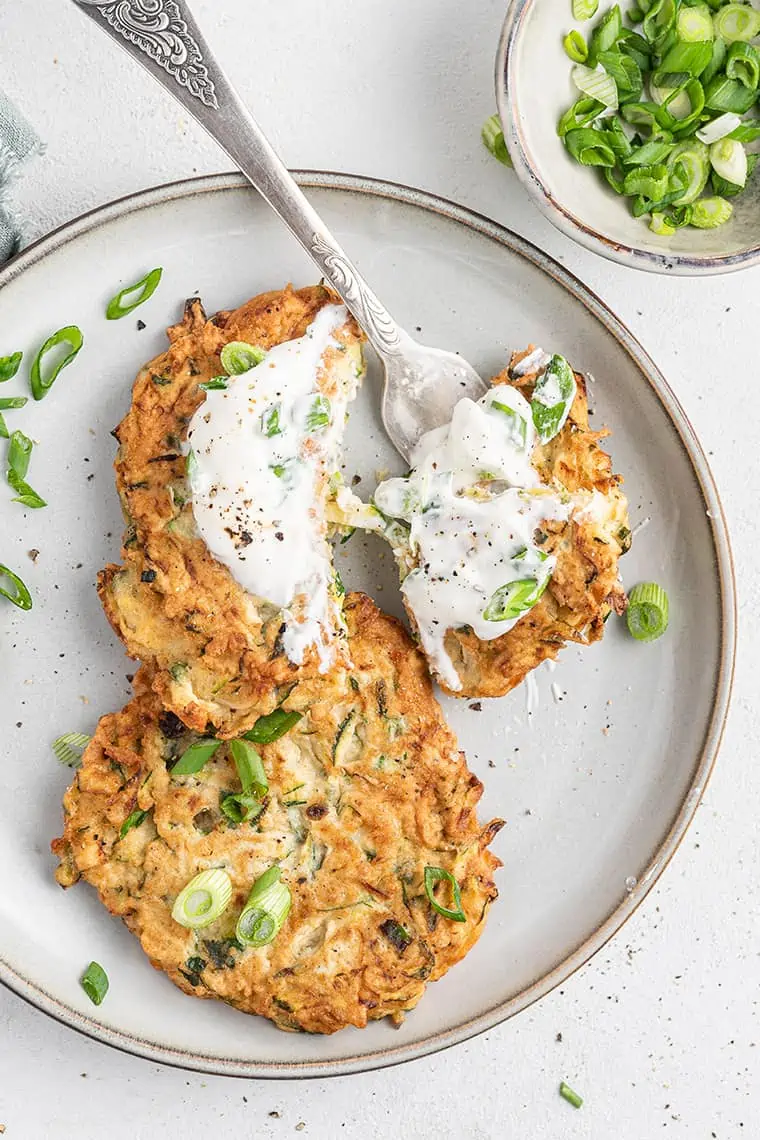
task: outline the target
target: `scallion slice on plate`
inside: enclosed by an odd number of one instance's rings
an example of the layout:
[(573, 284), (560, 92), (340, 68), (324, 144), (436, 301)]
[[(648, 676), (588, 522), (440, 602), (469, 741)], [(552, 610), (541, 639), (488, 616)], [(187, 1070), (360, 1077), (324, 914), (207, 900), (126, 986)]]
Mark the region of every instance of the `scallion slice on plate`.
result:
[(92, 1002), (97, 1006), (101, 1004), (109, 988), (109, 979), (104, 969), (97, 962), (92, 961), (80, 979), (80, 983), (83, 989)]
[(567, 55), (574, 63), (584, 64), (588, 57), (588, 47), (585, 39), (581, 33), (574, 28), (565, 37), (563, 41), (563, 46)]
[(302, 718), (302, 713), (294, 711), (286, 711), (281, 708), (277, 708), (271, 713), (259, 718), (251, 729), (244, 734), (244, 739), (261, 744), (266, 744), (274, 742), (291, 730)]
[(21, 578), (6, 566), (0, 563), (0, 596), (4, 597), (20, 609), (27, 611), (33, 607), (32, 598), (29, 590)]
[(499, 622), (511, 620), (515, 620), (522, 614), (533, 607), (540, 599), (545, 590), (549, 580), (548, 576), (539, 581), (534, 578), (519, 579), (506, 584), (495, 591), (483, 613), (483, 618), (487, 621)]
[(573, 18), (579, 21), (587, 20), (593, 17), (596, 13), (598, 9), (599, 0), (572, 0), (572, 12)]
[(577, 388), (574, 374), (567, 360), (556, 353), (535, 383), (531, 404), (533, 422), (540, 442), (545, 444), (557, 435), (565, 424), (575, 397)]
[(209, 381), (200, 383), (199, 388), (204, 391), (227, 390), (229, 381), (228, 376), (218, 376), (210, 379)]
[(726, 112), (697, 130), (695, 135), (700, 141), (709, 146), (723, 138), (731, 135), (735, 131), (742, 126), (741, 116), (733, 112)]
[(269, 785), (261, 757), (251, 743), (243, 739), (230, 741), (229, 746), (231, 754), (236, 766), (244, 794), (248, 795), (252, 794), (259, 799), (263, 798), (268, 791)]
[(289, 913), (292, 902), (291, 892), (286, 884), (282, 883), (280, 867), (276, 864), (258, 878), (254, 884), (245, 907), (239, 917), (236, 927), (236, 939), (246, 947), (256, 948), (269, 944), (276, 938)]
[(172, 776), (197, 774), (213, 756), (221, 745), (222, 741), (211, 738), (202, 738), (197, 740), (187, 748), (179, 759), (169, 771)]
[(10, 438), (7, 456), (8, 466), (20, 479), (24, 479), (27, 473), (34, 444), (22, 431), (16, 429)]
[(244, 342), (229, 342), (222, 350), (220, 356), (222, 366), (229, 375), (239, 375), (249, 371), (263, 361), (266, 356), (266, 350), (259, 347), (250, 345)]
[(713, 14), (714, 34), (730, 44), (739, 41), (749, 42), (760, 34), (760, 14), (749, 5), (742, 3), (728, 3)]
[(172, 919), (184, 927), (190, 929), (198, 929), (206, 927), (216, 921), (226, 909), (232, 896), (232, 885), (230, 877), (224, 869), (214, 868), (199, 873), (186, 885), (176, 898), (172, 911)]
[(0, 397), (0, 410), (21, 409), (28, 403), (28, 397)]
[(663, 588), (656, 583), (651, 582), (638, 584), (630, 593), (626, 620), (629, 631), (636, 640), (648, 642), (656, 639), (663, 635), (667, 629), (669, 620), (669, 603), (667, 594)]
[(32, 364), (30, 378), (32, 394), (35, 400), (41, 400), (47, 393), (58, 376), (77, 356), (84, 342), (83, 334), (77, 326), (72, 325), (59, 329), (46, 340), (39, 350)]
[[(467, 920), (462, 908), (460, 886), (454, 877), (449, 871), (439, 867), (431, 866), (426, 866), (424, 870), (424, 881), (425, 893), (432, 908), (439, 914), (452, 921), (461, 922), (466, 922)], [(449, 908), (442, 905), (435, 897), (435, 886), (441, 882), (447, 884), (450, 889), (453, 907)]]
[(126, 316), (149, 299), (156, 290), (160, 282), (163, 272), (162, 268), (158, 267), (151, 271), (143, 278), (134, 284), (127, 286), (114, 296), (107, 305), (106, 316), (107, 320), (117, 320)]
[(126, 818), (122, 824), (119, 833), (119, 839), (123, 839), (132, 829), (140, 826), (147, 816), (149, 812), (135, 808)]
[(13, 378), (17, 373), (23, 357), (23, 352), (17, 352), (0, 358), (0, 383), (3, 383)]
[(618, 90), (615, 81), (606, 71), (589, 67), (579, 63), (574, 66), (571, 73), (571, 77), (575, 85), (584, 95), (597, 101), (610, 110), (616, 110), (618, 106)]

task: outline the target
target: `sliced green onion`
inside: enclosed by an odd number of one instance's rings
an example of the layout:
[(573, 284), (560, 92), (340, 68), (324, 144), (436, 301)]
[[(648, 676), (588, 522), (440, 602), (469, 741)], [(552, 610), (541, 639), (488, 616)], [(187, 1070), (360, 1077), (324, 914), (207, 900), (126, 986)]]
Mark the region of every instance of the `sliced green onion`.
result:
[(263, 810), (263, 806), (260, 800), (252, 794), (240, 793), (225, 795), (220, 803), (220, 810), (232, 823), (239, 824), (258, 818)]
[(507, 405), (496, 400), (492, 400), (490, 406), (506, 418), (508, 427), (510, 441), (514, 443), (521, 448), (525, 448), (527, 439), (527, 422), (523, 416)]
[[(466, 917), (462, 908), (460, 887), (453, 875), (448, 871), (440, 867), (426, 866), (424, 870), (424, 885), (426, 894), (432, 908), (439, 914), (448, 919), (458, 922), (466, 922)], [(443, 881), (450, 887), (453, 904), (451, 909), (443, 907), (435, 898), (434, 889), (437, 883)]]
[(0, 410), (4, 410), (19, 409), (24, 407), (28, 401), (28, 397), (5, 397), (0, 399)]
[(626, 167), (634, 166), (645, 167), (661, 164), (666, 160), (672, 151), (675, 144), (671, 142), (659, 141), (650, 141), (640, 147), (632, 149), (631, 154), (621, 160)]
[(727, 52), (727, 46), (724, 40), (720, 39), (714, 39), (712, 45), (712, 57), (710, 62), (702, 74), (701, 79), (702, 83), (706, 86), (711, 79), (723, 68)]
[(213, 756), (221, 745), (221, 741), (210, 738), (201, 738), (189, 746), (170, 770), (172, 776), (197, 774)]
[(256, 948), (269, 944), (276, 938), (289, 913), (293, 900), (288, 886), (280, 881), (281, 872), (279, 866), (275, 865), (258, 878), (254, 884), (246, 904), (238, 919), (235, 932), (237, 940), (245, 946)]
[(140, 809), (136, 809), (128, 815), (121, 826), (119, 833), (119, 838), (123, 839), (132, 828), (139, 827), (147, 816), (148, 812)]
[(733, 213), (733, 205), (721, 197), (717, 197), (703, 198), (694, 203), (693, 212), (690, 224), (701, 229), (713, 229), (725, 224), (731, 217)]
[(10, 469), (22, 479), (26, 476), (29, 466), (33, 443), (26, 435), (19, 430), (15, 430), (10, 438), (7, 461)]
[(520, 579), (506, 584), (495, 591), (483, 613), (483, 618), (487, 621), (501, 622), (515, 620), (534, 606), (540, 599), (548, 584), (549, 578), (545, 577), (541, 582), (533, 578)]
[[(58, 330), (47, 339), (38, 352), (32, 364), (30, 378), (32, 394), (35, 400), (41, 400), (47, 393), (58, 376), (75, 358), (81, 349), (84, 342), (83, 334), (77, 326), (67, 326)], [(53, 364), (43, 372), (44, 359), (59, 346), (68, 346), (68, 350), (61, 355), (57, 353)]]
[(294, 711), (287, 712), (281, 708), (277, 708), (271, 713), (258, 719), (251, 730), (243, 734), (244, 739), (261, 744), (271, 743), (279, 739), (293, 728), (302, 718), (302, 713)]
[(229, 875), (223, 869), (215, 868), (198, 874), (186, 885), (176, 898), (172, 911), (172, 918), (183, 927), (190, 929), (204, 928), (217, 920), (226, 909), (232, 896), (232, 883)]
[(90, 736), (82, 733), (74, 732), (69, 732), (57, 738), (52, 744), (52, 748), (57, 760), (62, 764), (71, 768), (79, 767), (84, 752), (91, 740)]
[(565, 37), (563, 41), (563, 46), (566, 54), (572, 61), (581, 64), (585, 63), (588, 57), (588, 46), (584, 37), (577, 29), (572, 29)]
[(717, 11), (713, 17), (715, 35), (730, 43), (741, 41), (748, 42), (760, 34), (760, 14), (751, 7), (742, 3), (729, 3)]
[(0, 438), (9, 439), (9, 434), (8, 429), (4, 418), (1, 412), (0, 415)]
[(599, 0), (572, 0), (572, 14), (574, 19), (580, 21), (588, 20), (594, 16), (598, 9)]
[(240, 778), (244, 794), (252, 794), (261, 799), (266, 795), (269, 786), (262, 760), (255, 748), (247, 741), (242, 739), (230, 741), (229, 747)]
[(658, 105), (653, 102), (634, 102), (621, 106), (621, 113), (625, 121), (636, 127), (644, 127), (652, 130), (657, 124), (656, 116), (658, 109)]
[(211, 378), (208, 382), (203, 382), (198, 385), (200, 389), (204, 391), (227, 390), (228, 386), (228, 376), (218, 376)]
[(322, 395), (318, 395), (314, 400), (306, 419), (306, 426), (308, 430), (312, 432), (321, 430), (329, 426), (331, 421), (331, 404), (328, 398)]
[(666, 39), (675, 26), (677, 9), (676, 0), (653, 0), (644, 18), (642, 28), (644, 36), (654, 47), (659, 48)]
[(626, 163), (633, 151), (633, 146), (624, 128), (621, 120), (614, 116), (610, 116), (607, 121), (604, 133), (607, 142), (620, 162)]
[(582, 165), (591, 166), (611, 167), (615, 165), (615, 153), (606, 140), (603, 132), (594, 130), (590, 128), (580, 128), (568, 131), (564, 138), (565, 144), (569, 153)]
[(715, 35), (711, 10), (706, 4), (700, 3), (690, 7), (682, 6), (678, 12), (676, 22), (676, 31), (680, 41), (687, 42), (712, 41)]
[(619, 96), (624, 95), (628, 98), (636, 97), (641, 93), (643, 86), (643, 80), (640, 68), (634, 59), (618, 51), (600, 52), (598, 63), (603, 66), (606, 73), (614, 80)]
[(654, 211), (651, 216), (651, 220), (649, 226), (650, 230), (659, 236), (671, 236), (676, 233), (676, 229), (665, 214)]
[(576, 394), (576, 383), (574, 374), (568, 362), (562, 356), (555, 354), (548, 365), (535, 384), (531, 405), (533, 420), (540, 442), (545, 444), (560, 432), (565, 423)]
[[(744, 186), (735, 184), (721, 177), (717, 172), (713, 171), (711, 178), (712, 187), (715, 195), (726, 198), (736, 196), (742, 193)], [(747, 178), (751, 175), (760, 158), (760, 154), (753, 153), (747, 155)]]
[(263, 434), (267, 437), (270, 438), (282, 433), (282, 429), (280, 425), (280, 405), (274, 405), (261, 415), (261, 426)]
[[(697, 130), (696, 137), (708, 146), (727, 136), (735, 137), (732, 133), (742, 125), (740, 116), (733, 112), (726, 112)], [(758, 128), (758, 136), (760, 136), (760, 128)]]
[(619, 102), (617, 86), (614, 79), (603, 70), (596, 70), (582, 64), (578, 64), (572, 68), (571, 77), (576, 87), (589, 98), (593, 98), (607, 108), (616, 110)]
[[(4, 597), (19, 608), (26, 611), (31, 610), (33, 604), (30, 592), (22, 579), (6, 566), (0, 563), (0, 596)], [(8, 583), (11, 589), (4, 585), (4, 582)]]
[(484, 122), (481, 132), (481, 139), (487, 150), (499, 161), (506, 166), (510, 167), (513, 165), (506, 145), (501, 122), (498, 115), (492, 115)]
[(80, 983), (83, 989), (92, 1002), (97, 1006), (101, 1004), (109, 989), (109, 981), (106, 973), (97, 962), (92, 961), (80, 979)]
[(739, 81), (751, 91), (757, 91), (760, 80), (760, 54), (757, 49), (750, 44), (742, 42), (736, 42), (731, 45), (728, 51), (725, 69), (728, 77)]
[(630, 195), (643, 195), (655, 201), (659, 200), (667, 193), (669, 180), (669, 173), (666, 165), (660, 165), (643, 166), (632, 168), (626, 175), (624, 181), (624, 193)]
[(652, 641), (663, 635), (668, 627), (669, 613), (668, 597), (664, 589), (656, 583), (643, 583), (634, 587), (630, 594), (626, 620), (629, 631), (636, 640), (645, 641)]
[(603, 104), (594, 99), (583, 98), (579, 100), (563, 114), (558, 123), (557, 134), (563, 139), (569, 131), (587, 126), (605, 109)]
[(667, 129), (676, 130), (682, 135), (687, 132), (684, 130), (699, 121), (705, 105), (705, 93), (701, 83), (696, 79), (691, 79), (667, 95), (660, 107), (657, 117), (660, 124)]
[(559, 1087), (559, 1094), (575, 1108), (580, 1109), (583, 1104), (583, 1099), (562, 1080)]
[(0, 383), (3, 383), (13, 378), (18, 372), (23, 356), (23, 352), (17, 352), (7, 356), (0, 357)]
[(718, 175), (727, 181), (741, 187), (746, 184), (748, 172), (747, 153), (742, 143), (729, 138), (724, 138), (710, 145), (709, 152), (711, 165)]
[(229, 342), (222, 350), (220, 356), (222, 366), (229, 375), (239, 375), (247, 372), (261, 363), (266, 358), (266, 351), (259, 347), (250, 345), (244, 342)]
[(752, 107), (756, 99), (756, 93), (737, 80), (730, 79), (723, 75), (717, 74), (707, 85), (705, 89), (705, 108), (721, 112), (730, 111), (743, 114)]
[(11, 500), (24, 506), (31, 509), (39, 509), (47, 506), (47, 502), (22, 478), (12, 469), (9, 469), (7, 473), (7, 481), (16, 494)]
[(654, 82), (659, 82), (659, 77), (682, 73), (686, 76), (698, 77), (708, 65), (712, 57), (712, 43), (703, 41), (699, 42), (682, 42), (678, 41), (671, 47), (662, 60), (656, 73), (657, 78)]
[(667, 164), (670, 171), (674, 172), (677, 166), (682, 170), (686, 181), (686, 187), (675, 201), (676, 205), (691, 204), (698, 198), (706, 185), (710, 170), (709, 155), (708, 148), (696, 139), (692, 139), (675, 147), (670, 156)]
[[(158, 287), (163, 271), (160, 267), (154, 269), (138, 282), (123, 289), (109, 301), (106, 311), (106, 319), (111, 320), (121, 319), (150, 298)], [(127, 300), (129, 296), (136, 293), (139, 295), (132, 301)]]
[(745, 123), (739, 126), (731, 132), (731, 137), (746, 144), (747, 143), (756, 141), (760, 136), (760, 124)]
[(589, 45), (589, 62), (594, 67), (601, 52), (608, 51), (615, 45), (622, 32), (622, 18), (619, 5), (615, 4), (602, 18), (594, 29)]

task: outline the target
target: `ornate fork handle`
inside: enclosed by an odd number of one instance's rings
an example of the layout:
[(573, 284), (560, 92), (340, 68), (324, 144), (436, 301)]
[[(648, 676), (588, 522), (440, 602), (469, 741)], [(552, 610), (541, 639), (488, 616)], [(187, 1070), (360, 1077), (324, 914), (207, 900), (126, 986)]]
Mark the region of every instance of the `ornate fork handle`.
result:
[(132, 56), (191, 114), (229, 155), (263, 197), (282, 218), (357, 319), (376, 351), (383, 357), (400, 356), (406, 336), (371, 289), (300, 190), (218, 64), (183, 0), (72, 0)]

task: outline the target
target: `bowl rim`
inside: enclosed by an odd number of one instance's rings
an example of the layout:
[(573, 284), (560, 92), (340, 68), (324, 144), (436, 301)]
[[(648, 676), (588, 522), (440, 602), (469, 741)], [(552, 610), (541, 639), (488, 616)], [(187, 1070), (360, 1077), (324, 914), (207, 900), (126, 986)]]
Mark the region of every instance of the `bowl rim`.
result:
[(516, 175), (537, 207), (557, 229), (589, 250), (617, 263), (649, 272), (684, 276), (707, 276), (728, 273), (751, 267), (760, 263), (760, 245), (734, 254), (697, 256), (665, 251), (657, 253), (612, 240), (585, 223), (561, 203), (542, 179), (531, 162), (526, 137), (520, 125), (520, 116), (510, 114), (518, 102), (514, 81), (517, 65), (517, 48), (527, 17), (538, 0), (510, 0), (501, 33), (495, 61), (495, 87), (496, 101), (507, 147)]

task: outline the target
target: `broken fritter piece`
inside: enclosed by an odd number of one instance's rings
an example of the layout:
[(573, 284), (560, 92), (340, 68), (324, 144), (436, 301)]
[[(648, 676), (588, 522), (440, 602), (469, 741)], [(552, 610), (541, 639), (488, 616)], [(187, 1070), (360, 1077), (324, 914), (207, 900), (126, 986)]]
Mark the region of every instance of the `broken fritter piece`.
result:
[[(154, 683), (164, 705), (200, 732), (209, 724), (227, 737), (246, 730), (274, 698), (279, 688), (346, 662), (341, 587), (333, 572), (325, 512), (337, 467), (346, 407), (364, 371), (360, 331), (334, 294), (318, 286), (296, 291), (290, 288), (260, 295), (238, 309), (207, 319), (199, 299), (188, 301), (182, 323), (169, 330), (170, 349), (141, 370), (134, 386), (131, 408), (118, 428), (117, 484), (127, 524), (120, 566), (110, 565), (99, 576), (99, 593), (107, 615), (130, 655), (154, 664)], [(239, 343), (270, 351), (250, 372), (233, 360), (230, 369), (243, 374), (224, 375), (224, 347)]]
[[(479, 824), (475, 810), (483, 787), (468, 769), (435, 699), (425, 662), (401, 624), (380, 612), (365, 595), (352, 594), (345, 607), (353, 669), (298, 680), (282, 705), (301, 718), (277, 741), (259, 746), (269, 787), (248, 822), (235, 823), (224, 805), (242, 784), (226, 743), (195, 774), (172, 776), (171, 769), (197, 737), (161, 706), (149, 668), (138, 673), (135, 698), (120, 712), (103, 718), (64, 799), (65, 833), (52, 846), (60, 861), (56, 879), (68, 887), (82, 877), (96, 888), (104, 905), (136, 934), (152, 963), (189, 995), (223, 1000), (244, 1012), (262, 1014), (283, 1029), (325, 1034), (388, 1016), (397, 1021), (421, 999), (427, 985), (464, 957), (482, 932), (489, 905), (497, 895), (492, 876), (500, 861), (487, 849), (502, 821)], [(236, 922), (254, 881), (276, 863), (292, 895), (292, 909), (273, 943), (245, 950), (235, 939)], [(222, 868), (232, 880), (232, 899), (221, 917), (205, 928), (187, 929), (172, 919), (174, 899), (196, 874), (210, 868)], [(432, 906), (425, 885), (425, 868), (433, 899), (443, 910), (454, 907), (438, 869), (457, 880), (465, 921), (452, 921)]]
[(585, 380), (562, 359), (532, 348), (516, 356), (481, 401), (461, 400), (450, 424), (425, 435), (415, 450), (411, 475), (381, 483), (374, 495), (375, 518), (366, 520), (391, 542), (400, 569), (405, 605), (433, 671), (443, 688), (454, 696), (497, 697), (508, 692), (542, 661), (554, 658), (567, 641), (589, 644), (601, 638), (604, 622), (610, 611), (623, 612), (626, 602), (617, 561), (630, 545), (627, 504), (609, 456), (599, 444), (608, 432), (589, 429)]

